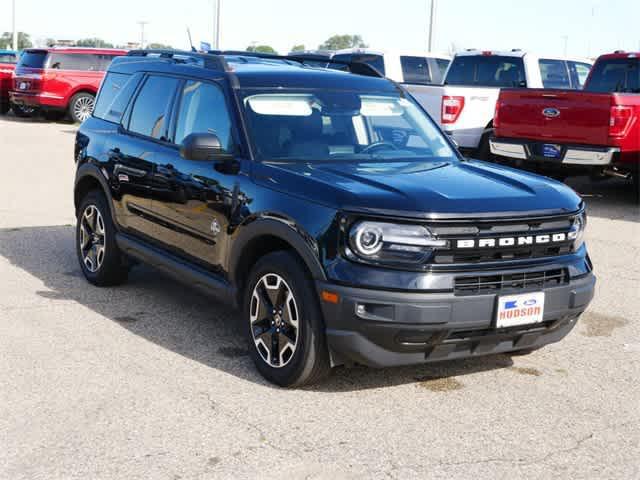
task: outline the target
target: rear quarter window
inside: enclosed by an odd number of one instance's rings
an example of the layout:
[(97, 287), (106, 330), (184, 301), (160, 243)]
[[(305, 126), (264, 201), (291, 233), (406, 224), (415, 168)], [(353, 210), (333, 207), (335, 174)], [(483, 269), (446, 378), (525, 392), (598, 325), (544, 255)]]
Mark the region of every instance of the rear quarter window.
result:
[(510, 57), (491, 55), (480, 55), (476, 56), (459, 56), (454, 59), (448, 73), (444, 84), (451, 85), (460, 85), (494, 87), (526, 87), (526, 79), (523, 60), (519, 57)]
[(114, 123), (120, 123), (123, 115), (140, 80), (141, 76), (140, 74), (134, 76), (112, 72), (107, 74), (103, 82), (97, 97), (96, 104), (94, 109), (93, 116)]

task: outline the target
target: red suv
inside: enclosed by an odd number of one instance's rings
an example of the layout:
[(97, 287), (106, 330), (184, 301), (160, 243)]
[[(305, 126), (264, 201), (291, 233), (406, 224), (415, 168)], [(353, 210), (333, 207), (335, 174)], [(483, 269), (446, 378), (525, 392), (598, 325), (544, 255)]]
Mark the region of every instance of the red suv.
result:
[(92, 114), (96, 94), (106, 71), (114, 57), (127, 54), (126, 50), (85, 48), (49, 48), (47, 49), (28, 49), (23, 52), (13, 75), (13, 88), (10, 94), (10, 101), (15, 114), (19, 116), (29, 116), (41, 109), (45, 115), (55, 116), (66, 111), (74, 122), (82, 122)]
[(9, 93), (12, 75), (17, 60), (17, 56), (16, 52), (7, 50), (0, 50), (0, 114), (3, 114), (7, 112), (9, 108)]

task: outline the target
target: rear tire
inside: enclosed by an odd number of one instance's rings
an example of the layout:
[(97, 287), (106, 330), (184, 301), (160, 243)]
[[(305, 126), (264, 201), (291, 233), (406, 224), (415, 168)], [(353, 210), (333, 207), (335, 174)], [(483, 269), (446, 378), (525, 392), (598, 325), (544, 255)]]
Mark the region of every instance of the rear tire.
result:
[(4, 115), (7, 114), (10, 109), (10, 108), (9, 104), (5, 103), (0, 103), (0, 114)]
[(324, 325), (315, 287), (301, 262), (292, 254), (286, 251), (278, 251), (267, 255), (259, 260), (250, 272), (243, 297), (243, 323), (249, 345), (250, 354), (259, 372), (269, 381), (283, 387), (297, 387), (313, 384), (330, 374), (330, 363)]
[(21, 118), (31, 118), (36, 115), (37, 111), (34, 107), (29, 107), (20, 105), (12, 104), (11, 108), (15, 116)]
[(121, 284), (126, 281), (129, 269), (124, 257), (117, 245), (115, 238), (116, 230), (112, 220), (105, 196), (102, 192), (93, 189), (81, 200), (79, 208), (76, 229), (76, 250), (81, 269), (86, 279), (95, 286), (111, 286)]
[(95, 105), (95, 96), (89, 93), (82, 92), (73, 96), (69, 105), (69, 116), (74, 123), (81, 123), (91, 116)]
[(492, 128), (486, 130), (484, 134), (482, 135), (478, 149), (476, 154), (478, 159), (487, 161), (492, 162), (496, 162), (496, 157), (491, 153), (490, 146), (490, 141), (494, 136), (494, 129)]

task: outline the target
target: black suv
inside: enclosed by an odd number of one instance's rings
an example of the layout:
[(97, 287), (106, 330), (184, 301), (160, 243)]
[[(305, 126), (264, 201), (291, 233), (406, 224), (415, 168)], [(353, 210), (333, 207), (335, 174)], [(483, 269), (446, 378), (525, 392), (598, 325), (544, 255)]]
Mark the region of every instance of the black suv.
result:
[(522, 171), (462, 158), (451, 141), (401, 87), (354, 64), (353, 73), (309, 67), (293, 59), (167, 51), (136, 51), (113, 61), (99, 93), (93, 115), (80, 127), (75, 144), (76, 175), (77, 255), (85, 277), (98, 287), (122, 283), (134, 262), (148, 263), (242, 311), (238, 318), (258, 370), (269, 380), (285, 387), (315, 383), (337, 365), (358, 363), (378, 367), (410, 364), (512, 351), (530, 351), (565, 337), (592, 299), (595, 279), (583, 239), (586, 220), (582, 200), (563, 184)]

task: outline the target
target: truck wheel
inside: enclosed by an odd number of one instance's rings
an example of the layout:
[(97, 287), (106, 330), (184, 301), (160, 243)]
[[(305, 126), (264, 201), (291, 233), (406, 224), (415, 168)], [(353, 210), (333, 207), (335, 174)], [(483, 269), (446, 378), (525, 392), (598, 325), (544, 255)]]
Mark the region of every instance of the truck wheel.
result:
[(294, 255), (285, 251), (279, 251), (267, 255), (258, 261), (251, 271), (247, 282), (243, 300), (243, 321), (249, 344), (249, 351), (259, 372), (269, 381), (283, 387), (297, 387), (317, 382), (330, 373), (330, 364), (322, 316), (316, 295), (315, 287), (301, 263)]
[(72, 121), (76, 123), (81, 123), (91, 116), (95, 105), (95, 97), (91, 94), (82, 92), (73, 96), (69, 105), (69, 115)]
[(638, 170), (633, 174), (632, 179), (633, 183), (634, 195), (636, 203), (640, 204), (640, 168), (638, 168)]
[(4, 115), (8, 112), (10, 108), (9, 104), (5, 103), (0, 103), (0, 114)]
[(32, 107), (25, 106), (13, 104), (11, 107), (13, 112), (16, 117), (23, 118), (30, 118), (36, 115), (36, 109)]
[(88, 193), (81, 202), (78, 212), (76, 231), (76, 247), (77, 255), (83, 274), (88, 281), (97, 286), (108, 286), (120, 284), (126, 281), (129, 269), (115, 241), (115, 229), (105, 197), (101, 192), (95, 190)]
[(490, 140), (494, 135), (494, 130), (490, 129), (483, 134), (481, 138), (479, 146), (477, 152), (477, 158), (481, 160), (489, 161), (491, 162), (496, 161), (496, 157), (491, 153), (490, 146)]

